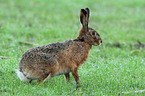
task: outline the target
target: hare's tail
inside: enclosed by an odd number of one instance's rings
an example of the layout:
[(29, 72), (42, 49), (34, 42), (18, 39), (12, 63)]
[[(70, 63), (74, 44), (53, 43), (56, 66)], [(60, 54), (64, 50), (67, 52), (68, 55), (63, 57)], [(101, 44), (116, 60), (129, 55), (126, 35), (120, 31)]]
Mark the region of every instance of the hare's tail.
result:
[(26, 75), (25, 77), (24, 75), (22, 72), (21, 73), (19, 69), (14, 70), (16, 71), (17, 75), (21, 81), (25, 82), (29, 82), (30, 81), (27, 77), (26, 79)]

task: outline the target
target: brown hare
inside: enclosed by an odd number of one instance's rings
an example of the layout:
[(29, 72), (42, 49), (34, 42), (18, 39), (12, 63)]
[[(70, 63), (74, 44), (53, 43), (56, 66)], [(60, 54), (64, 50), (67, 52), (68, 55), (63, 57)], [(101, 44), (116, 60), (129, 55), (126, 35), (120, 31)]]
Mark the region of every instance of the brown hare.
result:
[(89, 50), (91, 49), (92, 45), (101, 45), (102, 41), (102, 40), (99, 34), (93, 29), (89, 27), (88, 28), (89, 16), (89, 12), (90, 14), (89, 8), (84, 8), (86, 9), (81, 9), (80, 14), (80, 22), (82, 26), (79, 32), (79, 34), (77, 38), (75, 39), (71, 39), (61, 43), (54, 43), (45, 45), (30, 49), (23, 54), (21, 59), (19, 62), (19, 69), (17, 70), (17, 74), (19, 78), (23, 81), (27, 81), (30, 82), (33, 80), (37, 79), (37, 83), (44, 82), (48, 79), (55, 76), (60, 75), (64, 75), (67, 81), (70, 79), (70, 74), (71, 72), (76, 82), (76, 84), (80, 84), (80, 82), (78, 72), (79, 67), (86, 61), (89, 54)]

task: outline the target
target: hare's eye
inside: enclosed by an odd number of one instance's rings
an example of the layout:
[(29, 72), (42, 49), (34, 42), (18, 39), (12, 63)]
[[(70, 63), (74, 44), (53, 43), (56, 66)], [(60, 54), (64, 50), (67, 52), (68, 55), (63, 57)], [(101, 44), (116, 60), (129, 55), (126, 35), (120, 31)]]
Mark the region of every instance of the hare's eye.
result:
[(92, 35), (95, 35), (95, 32), (92, 32)]

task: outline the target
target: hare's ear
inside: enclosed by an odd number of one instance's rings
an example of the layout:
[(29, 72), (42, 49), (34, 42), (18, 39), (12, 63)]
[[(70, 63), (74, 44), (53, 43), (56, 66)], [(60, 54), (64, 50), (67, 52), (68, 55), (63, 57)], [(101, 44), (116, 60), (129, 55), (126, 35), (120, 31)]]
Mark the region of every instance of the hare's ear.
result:
[(85, 26), (86, 19), (84, 18), (86, 18), (86, 14), (87, 14), (86, 10), (82, 9), (81, 8), (80, 15), (80, 21), (83, 27)]
[(85, 9), (87, 13), (86, 17), (87, 21), (86, 19), (87, 23), (89, 22), (89, 18), (90, 12), (89, 8), (85, 8)]
[(81, 9), (80, 14), (80, 21), (82, 25), (83, 29), (83, 32), (88, 32), (88, 28), (89, 14), (89, 8), (85, 8), (87, 9)]
[(86, 15), (86, 27), (85, 29), (88, 33), (88, 28), (89, 18), (90, 12), (89, 8), (85, 8), (87, 14)]

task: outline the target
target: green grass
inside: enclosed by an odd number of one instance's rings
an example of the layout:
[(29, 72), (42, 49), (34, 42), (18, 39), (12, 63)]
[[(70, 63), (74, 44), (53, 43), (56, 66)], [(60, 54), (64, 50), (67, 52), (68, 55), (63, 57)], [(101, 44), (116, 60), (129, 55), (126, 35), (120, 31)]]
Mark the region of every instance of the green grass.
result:
[[(0, 96), (25, 96), (33, 95), (31, 96), (39, 95), (37, 96), (64, 95), (97, 95), (106, 95), (110, 96), (111, 95), (116, 96), (120, 92), (132, 92), (126, 95), (139, 95), (144, 96), (145, 92), (140, 93), (136, 93), (134, 91), (145, 90), (145, 49), (137, 49), (134, 45), (131, 49), (130, 44), (135, 45), (138, 40), (145, 44), (145, 4), (144, 0), (84, 0), (80, 1), (76, 0), (71, 1), (67, 0), (62, 1), (58, 0), (30, 0), (32, 1), (24, 0), (1, 0), (0, 3), (0, 56), (8, 57), (8, 59), (4, 59), (0, 58)], [(97, 30), (101, 36), (103, 40), (103, 44), (99, 47), (94, 46), (90, 51), (90, 55), (86, 63), (79, 69), (79, 73), (81, 82), (81, 87), (77, 90), (75, 90), (76, 84), (71, 74), (71, 81), (67, 84), (63, 76), (59, 76), (52, 78), (48, 80), (43, 84), (37, 85), (36, 81), (31, 84), (21, 82), (17, 76), (13, 71), (14, 69), (18, 69), (18, 64), (19, 60), (24, 52), (29, 49), (37, 46), (29, 46), (24, 44), (20, 44), (19, 41), (26, 42), (30, 42), (35, 44), (42, 45), (54, 42), (62, 42), (69, 39), (77, 37), (80, 26), (79, 19), (79, 15), (80, 9), (85, 7), (89, 7), (91, 11), (90, 21), (89, 26)], [(111, 44), (116, 42), (120, 42), (121, 48), (111, 46), (107, 46), (108, 43)], [(138, 52), (130, 53), (134, 50)]]

